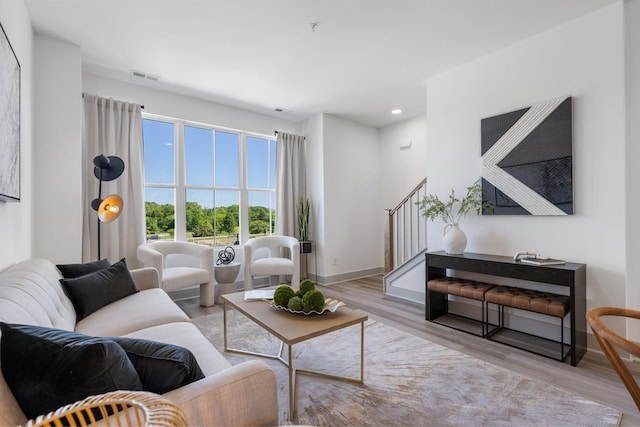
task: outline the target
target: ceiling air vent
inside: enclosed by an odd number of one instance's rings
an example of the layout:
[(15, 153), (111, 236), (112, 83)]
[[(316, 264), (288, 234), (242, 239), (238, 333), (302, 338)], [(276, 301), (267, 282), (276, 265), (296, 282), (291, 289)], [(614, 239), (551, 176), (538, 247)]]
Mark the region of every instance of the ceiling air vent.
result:
[(132, 70), (133, 76), (150, 80), (154, 81), (158, 81), (159, 79), (159, 77), (154, 75), (149, 74), (134, 70), (133, 72)]

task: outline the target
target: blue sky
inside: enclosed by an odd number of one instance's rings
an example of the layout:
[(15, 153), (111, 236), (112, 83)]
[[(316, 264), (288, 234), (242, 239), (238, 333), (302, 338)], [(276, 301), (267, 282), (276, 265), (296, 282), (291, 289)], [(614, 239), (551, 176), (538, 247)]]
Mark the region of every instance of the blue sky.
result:
[[(228, 206), (240, 203), (238, 188), (240, 184), (239, 169), (239, 135), (228, 132), (185, 126), (185, 177), (187, 186), (227, 187), (215, 192), (215, 206)], [(143, 122), (144, 144), (144, 166), (146, 183), (173, 184), (175, 180), (174, 159), (174, 124), (146, 119)], [(275, 188), (275, 140), (266, 144), (267, 139), (246, 136), (247, 165), (247, 185), (249, 189)], [(173, 189), (155, 188), (146, 188), (145, 193), (145, 200), (165, 204), (174, 204)], [(206, 189), (187, 189), (187, 201), (194, 201), (205, 207), (214, 207), (214, 192)], [(249, 206), (273, 206), (273, 201), (269, 201), (270, 193), (249, 190)]]

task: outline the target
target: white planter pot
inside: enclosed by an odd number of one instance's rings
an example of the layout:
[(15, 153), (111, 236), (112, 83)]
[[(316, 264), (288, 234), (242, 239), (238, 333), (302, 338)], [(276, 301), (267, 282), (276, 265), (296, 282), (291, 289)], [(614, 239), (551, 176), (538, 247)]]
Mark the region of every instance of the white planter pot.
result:
[(466, 235), (459, 227), (457, 223), (455, 224), (446, 224), (443, 230), (443, 243), (445, 252), (449, 254), (463, 254), (466, 247), (467, 241)]

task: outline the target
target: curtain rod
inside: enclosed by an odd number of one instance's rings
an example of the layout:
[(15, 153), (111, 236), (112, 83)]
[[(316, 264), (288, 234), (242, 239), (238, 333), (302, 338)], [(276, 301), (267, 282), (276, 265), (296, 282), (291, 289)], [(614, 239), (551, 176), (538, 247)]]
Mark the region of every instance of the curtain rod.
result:
[[(141, 109), (144, 109), (145, 107), (144, 105), (140, 105)], [(82, 98), (84, 98), (85, 94), (84, 92), (82, 95)], [(98, 95), (93, 95), (96, 96)]]
[[(274, 133), (277, 137), (278, 134), (278, 131), (276, 131), (278, 130), (274, 131)], [(303, 137), (304, 140), (306, 140), (306, 137)]]

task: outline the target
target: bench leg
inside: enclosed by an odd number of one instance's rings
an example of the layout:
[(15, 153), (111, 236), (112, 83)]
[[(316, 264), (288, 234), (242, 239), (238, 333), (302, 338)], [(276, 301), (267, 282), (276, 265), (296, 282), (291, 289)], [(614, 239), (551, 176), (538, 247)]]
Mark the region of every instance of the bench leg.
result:
[[(504, 318), (504, 306), (497, 304), (498, 308), (497, 312), (498, 314), (498, 325), (493, 325), (490, 323), (489, 314), (490, 303), (486, 301), (483, 301), (484, 310), (483, 313), (483, 321), (484, 325), (483, 336), (488, 339), (489, 337), (503, 328)], [(492, 331), (491, 326), (495, 326)]]
[(561, 352), (560, 361), (564, 361), (564, 317), (562, 317), (561, 320)]
[(499, 329), (499, 327), (494, 328), (493, 332), (490, 329), (492, 325), (490, 324), (489, 315), (489, 303), (485, 301), (482, 301), (483, 313), (482, 312), (483, 332), (483, 337), (486, 338), (491, 334)]
[(488, 327), (488, 315), (486, 306), (486, 302), (484, 300), (481, 302), (482, 308), (482, 337), (486, 337), (489, 328)]

